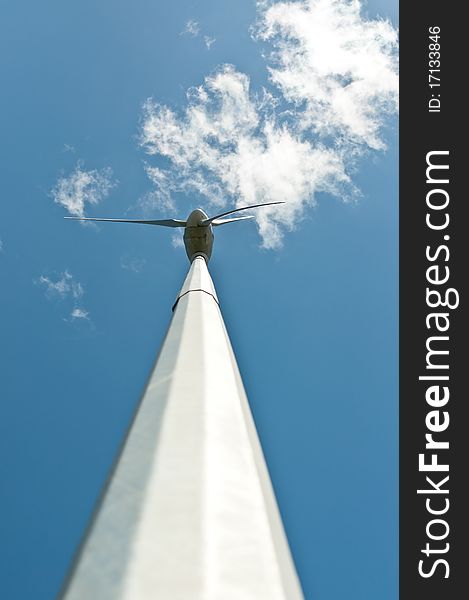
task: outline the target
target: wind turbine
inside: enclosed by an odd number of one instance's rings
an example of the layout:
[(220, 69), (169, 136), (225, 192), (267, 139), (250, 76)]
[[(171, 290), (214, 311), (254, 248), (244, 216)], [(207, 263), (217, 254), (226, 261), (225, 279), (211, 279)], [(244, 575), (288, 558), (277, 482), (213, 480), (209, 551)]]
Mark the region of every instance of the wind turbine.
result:
[(226, 219), (225, 217), (240, 211), (278, 204), (284, 204), (284, 201), (278, 201), (247, 206), (235, 209), (210, 217), (200, 208), (193, 210), (185, 221), (176, 219), (148, 220), (97, 218), (77, 217), (71, 216), (63, 218), (84, 221), (112, 222), (141, 224), (161, 226), (175, 228), (184, 228), (184, 243), (188, 257), (191, 262), (195, 256), (203, 256), (208, 263), (211, 256), (213, 244), (213, 227), (220, 226), (225, 224), (254, 218), (254, 215), (242, 216), (234, 217)]
[(240, 374), (223, 319), (215, 289), (207, 267), (213, 244), (213, 227), (251, 217), (222, 218), (242, 210), (281, 203), (274, 202), (232, 210), (209, 218), (202, 209), (195, 209), (186, 220), (158, 220), (78, 219), (100, 221), (127, 222), (185, 228), (184, 241), (191, 266), (173, 307), (173, 317), (158, 357), (85, 535), (61, 591), (61, 599), (69, 600), (303, 600), (303, 596)]

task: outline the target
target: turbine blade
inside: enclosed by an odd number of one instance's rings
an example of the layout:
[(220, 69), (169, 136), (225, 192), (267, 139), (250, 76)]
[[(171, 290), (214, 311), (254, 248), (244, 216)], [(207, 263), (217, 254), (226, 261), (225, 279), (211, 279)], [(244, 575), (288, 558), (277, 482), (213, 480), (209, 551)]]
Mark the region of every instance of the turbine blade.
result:
[(232, 222), (250, 219), (254, 218), (254, 215), (247, 215), (249, 216), (244, 216), (236, 217), (225, 219), (215, 219), (211, 221), (211, 225), (213, 226), (217, 226)]
[(202, 226), (211, 224), (213, 221), (221, 217), (223, 217), (236, 212), (259, 207), (286, 203), (283, 201), (277, 201), (275, 202), (262, 203), (260, 204), (247, 206), (235, 209), (216, 215), (205, 220), (201, 221), (200, 225)]
[(168, 227), (186, 227), (186, 221), (178, 220), (174, 219), (154, 220), (135, 220), (121, 219), (101, 218), (97, 218), (75, 217), (67, 216), (63, 218), (66, 219), (84, 221), (89, 221), (131, 223), (145, 224), (152, 225), (156, 225)]

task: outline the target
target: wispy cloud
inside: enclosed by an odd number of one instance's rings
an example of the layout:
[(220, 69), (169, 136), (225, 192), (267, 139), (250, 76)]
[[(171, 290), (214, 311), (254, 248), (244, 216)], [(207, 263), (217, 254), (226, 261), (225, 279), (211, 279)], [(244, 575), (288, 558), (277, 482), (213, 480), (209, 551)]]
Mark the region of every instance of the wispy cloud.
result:
[(198, 22), (193, 19), (189, 19), (186, 23), (184, 28), (181, 33), (183, 35), (189, 35), (193, 37), (197, 37), (200, 32), (200, 26)]
[[(195, 38), (201, 36), (201, 27), (200, 23), (193, 19), (189, 19), (186, 23), (183, 30), (181, 31), (180, 35), (186, 35)], [(203, 35), (203, 41), (208, 51), (211, 47), (217, 39), (208, 35)]]
[(166, 171), (150, 165), (145, 164), (145, 172), (153, 185), (153, 189), (142, 197), (138, 204), (145, 214), (149, 215), (154, 213), (155, 209), (171, 211), (175, 210), (175, 204), (171, 196), (171, 191), (173, 188), (169, 181), (170, 176)]
[(1, 239), (0, 237), (0, 253), (3, 252), (4, 248), (4, 244), (2, 240)]
[(154, 185), (154, 200), (169, 207), (175, 192), (200, 195), (213, 207), (234, 206), (281, 200), (288, 204), (258, 211), (256, 216), (263, 247), (279, 248), (285, 231), (293, 229), (309, 207), (316, 204), (318, 193), (328, 192), (346, 201), (358, 194), (350, 178), (358, 156), (368, 151), (385, 149), (382, 131), (386, 116), (397, 108), (397, 34), (391, 23), (379, 19), (368, 20), (361, 16), (359, 0), (305, 0), (298, 2), (259, 2), (258, 41), (270, 44), (268, 71), (272, 89), (253, 92), (247, 75), (228, 65), (222, 66), (199, 86), (188, 91), (186, 108), (178, 112), (151, 99), (144, 103), (140, 142), (147, 154), (163, 157), (169, 162), (169, 169), (147, 167), (147, 172)]
[(49, 276), (41, 275), (34, 283), (41, 285), (45, 290), (45, 294), (48, 299), (56, 299), (71, 304), (70, 320), (79, 319), (89, 319), (89, 313), (80, 305), (84, 294), (84, 289), (81, 283), (77, 281), (69, 270), (64, 270), (57, 279), (53, 279)]
[(78, 299), (82, 297), (84, 292), (81, 284), (74, 280), (73, 276), (67, 269), (61, 274), (60, 278), (55, 281), (46, 276), (42, 275), (38, 278), (38, 283), (44, 286), (46, 291), (46, 295), (50, 297), (57, 296), (63, 299), (71, 295), (74, 299)]
[(184, 247), (183, 234), (180, 232), (176, 232), (174, 233), (173, 233), (171, 238), (172, 246), (175, 248), (182, 248)]
[(126, 254), (121, 257), (120, 264), (122, 269), (131, 271), (135, 273), (140, 273), (144, 268), (146, 263), (146, 259), (133, 256)]
[(216, 42), (216, 38), (215, 38), (205, 35), (204, 38), (204, 42), (207, 49), (210, 50), (211, 46)]
[(82, 319), (89, 320), (89, 313), (83, 309), (77, 307), (73, 309), (70, 315), (70, 319), (73, 320)]
[(65, 177), (60, 177), (54, 187), (51, 191), (51, 195), (55, 202), (65, 207), (70, 215), (81, 217), (85, 216), (85, 209), (87, 205), (95, 205), (108, 196), (111, 190), (118, 183), (112, 179), (112, 169), (108, 167), (100, 170), (84, 170), (82, 161), (78, 163), (74, 171), (69, 175)]

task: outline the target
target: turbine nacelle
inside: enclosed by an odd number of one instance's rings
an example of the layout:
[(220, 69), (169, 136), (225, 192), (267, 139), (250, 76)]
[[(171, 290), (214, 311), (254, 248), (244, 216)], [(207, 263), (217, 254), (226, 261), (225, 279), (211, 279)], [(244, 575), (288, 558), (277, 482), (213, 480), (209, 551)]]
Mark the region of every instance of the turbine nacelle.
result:
[(164, 226), (167, 227), (184, 227), (184, 242), (187, 255), (191, 262), (198, 256), (203, 256), (207, 263), (210, 259), (212, 251), (214, 237), (212, 227), (243, 220), (254, 218), (253, 215), (228, 218), (222, 218), (239, 211), (278, 204), (282, 204), (286, 202), (269, 202), (235, 209), (210, 217), (200, 208), (193, 210), (188, 217), (186, 221), (173, 219), (155, 220), (136, 220), (120, 219), (98, 218), (74, 217), (65, 217), (63, 218), (83, 221), (97, 221), (110, 222), (133, 223)]
[(188, 258), (192, 262), (196, 256), (203, 256), (207, 263), (210, 259), (212, 251), (214, 236), (211, 224), (202, 224), (210, 218), (202, 209), (198, 208), (191, 212), (187, 219), (183, 238), (186, 251)]

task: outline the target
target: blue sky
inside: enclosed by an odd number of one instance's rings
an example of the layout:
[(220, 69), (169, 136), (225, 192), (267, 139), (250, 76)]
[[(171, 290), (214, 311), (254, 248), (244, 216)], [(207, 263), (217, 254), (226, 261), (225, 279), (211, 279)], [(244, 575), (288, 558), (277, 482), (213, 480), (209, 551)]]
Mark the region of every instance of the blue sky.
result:
[[(112, 182), (107, 195), (96, 191), (97, 206), (83, 204), (87, 216), (185, 218), (198, 204), (209, 211), (224, 199), (231, 209), (246, 182), (236, 178), (237, 192), (231, 196), (228, 182), (186, 152), (182, 179), (171, 154), (148, 154), (142, 141), (143, 105), (147, 98), (170, 108), (186, 134), (187, 88), (202, 85), (226, 63), (249, 80), (252, 95), (264, 88), (277, 99), (273, 110), (289, 132), (306, 115), (308, 99), (287, 115), (292, 106), (268, 75), (270, 40), (253, 39), (252, 28), (259, 16), (253, 0), (157, 3), (146, 0), (67, 3), (51, 0), (45, 3), (20, 2), (1, 8), (0, 67), (2, 75), (1, 122), (0, 301), (2, 419), (0, 423), (0, 596), (13, 600), (53, 598), (59, 588), (139, 396), (171, 317), (171, 306), (188, 267), (184, 251), (172, 238), (172, 230), (122, 225), (87, 227), (62, 220), (70, 212), (53, 198), (58, 182), (80, 172)], [(302, 220), (293, 232), (280, 213), (266, 213), (260, 234), (252, 222), (217, 229), (211, 271), (243, 377), (306, 598), (314, 600), (397, 598), (397, 308), (398, 286), (397, 124), (395, 116), (384, 115), (378, 134), (388, 149), (373, 149), (373, 141), (341, 123), (339, 114), (321, 142), (344, 160), (350, 202), (344, 202), (320, 179), (288, 205)], [(187, 178), (198, 172), (226, 192), (222, 199), (204, 198), (201, 189), (187, 189)], [(397, 2), (369, 1), (362, 13), (373, 19), (379, 14), (397, 24)], [(167, 172), (170, 199), (157, 194), (144, 164)], [(267, 163), (268, 178), (253, 193), (276, 193), (277, 179)], [(318, 136), (301, 129), (304, 143), (314, 143)], [(336, 145), (347, 136), (359, 153), (351, 157), (350, 145)], [(262, 124), (272, 118), (254, 103)], [(243, 156), (228, 156), (237, 170)], [(248, 134), (257, 140), (261, 134), (258, 127)]]

